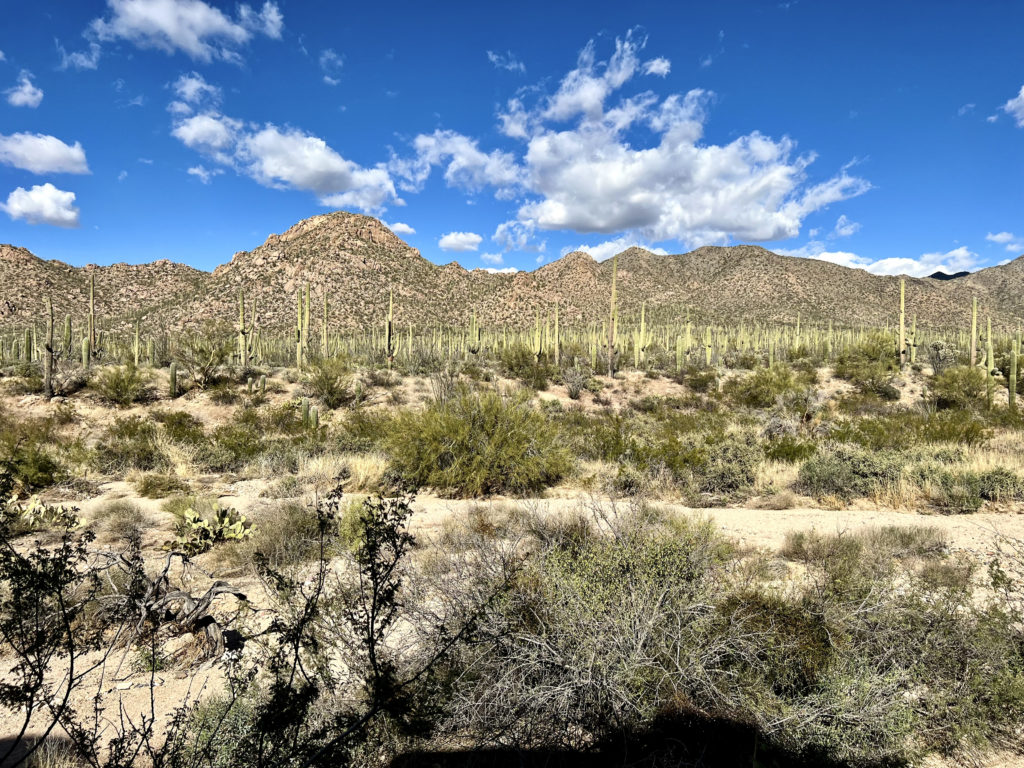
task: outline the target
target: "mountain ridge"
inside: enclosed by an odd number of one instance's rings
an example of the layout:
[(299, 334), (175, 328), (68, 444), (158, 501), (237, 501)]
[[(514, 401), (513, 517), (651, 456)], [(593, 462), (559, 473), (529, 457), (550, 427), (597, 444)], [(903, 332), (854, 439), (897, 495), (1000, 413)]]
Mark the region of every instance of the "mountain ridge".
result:
[[(322, 311), (322, 296), (328, 296), (329, 322), (336, 329), (354, 329), (381, 322), (393, 290), (396, 322), (400, 327), (466, 323), (473, 314), (481, 323), (526, 326), (558, 305), (563, 323), (600, 322), (606, 317), (610, 300), (612, 259), (600, 262), (584, 251), (575, 251), (529, 272), (501, 273), (466, 269), (456, 262), (436, 266), (378, 220), (361, 214), (333, 212), (304, 219), (249, 251), (237, 251), (229, 261), (208, 272), (166, 259), (145, 264), (73, 267), (57, 260), (45, 261), (24, 248), (0, 243), (0, 329), (41, 321), (45, 297), (52, 297), (57, 315), (85, 316), (89, 276), (96, 280), (98, 312), (108, 323), (124, 325), (141, 315), (160, 328), (195, 326), (211, 320), (237, 322), (238, 290), (244, 290), (248, 307), (255, 301), (262, 327), (281, 330), (294, 327), (296, 297), (308, 282), (317, 319)], [(795, 322), (798, 312), (803, 319), (850, 326), (894, 323), (897, 314), (900, 276), (881, 276), (824, 261), (781, 255), (757, 245), (703, 246), (687, 253), (660, 255), (636, 246), (619, 253), (617, 287), (621, 314), (628, 316), (646, 306), (650, 317), (722, 322)], [(921, 326), (940, 328), (966, 325), (974, 295), (996, 325), (1013, 329), (1024, 315), (1024, 260), (1024, 256), (1001, 266), (986, 268), (952, 280), (906, 277), (908, 318), (916, 314)]]

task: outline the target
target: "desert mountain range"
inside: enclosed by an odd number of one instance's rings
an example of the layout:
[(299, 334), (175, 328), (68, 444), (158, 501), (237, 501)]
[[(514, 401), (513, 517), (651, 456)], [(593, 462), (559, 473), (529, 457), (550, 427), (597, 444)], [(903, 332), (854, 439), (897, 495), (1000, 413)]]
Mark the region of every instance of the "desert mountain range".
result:
[[(597, 262), (584, 252), (574, 252), (530, 272), (498, 274), (479, 269), (467, 270), (456, 263), (434, 265), (375, 218), (338, 211), (305, 219), (251, 251), (239, 253), (210, 273), (163, 259), (149, 264), (73, 267), (58, 261), (45, 261), (23, 248), (0, 244), (0, 328), (16, 328), (43, 318), (45, 297), (52, 298), (58, 319), (68, 312), (78, 319), (86, 313), (89, 277), (95, 277), (98, 316), (102, 327), (116, 327), (142, 316), (146, 326), (172, 328), (215, 320), (236, 321), (238, 289), (258, 303), (261, 327), (275, 329), (294, 328), (296, 294), (309, 282), (314, 312), (318, 318), (323, 294), (329, 297), (331, 326), (352, 329), (383, 320), (390, 290), (394, 291), (396, 323), (420, 326), (466, 323), (474, 312), (481, 323), (520, 326), (533, 322), (536, 312), (547, 313), (558, 303), (564, 323), (597, 322), (607, 317), (613, 262)], [(759, 246), (705, 247), (680, 255), (659, 255), (633, 247), (618, 256), (618, 289), (622, 314), (636, 313), (644, 301), (654, 319), (684, 318), (688, 310), (695, 321), (738, 322), (794, 322), (798, 312), (805, 321), (832, 321), (838, 325), (881, 325), (897, 318), (900, 277), (878, 275), (818, 260), (778, 255)], [(925, 328), (967, 327), (972, 296), (999, 327), (1016, 328), (1024, 316), (1024, 260), (1023, 256), (1007, 264), (984, 269), (955, 279), (907, 278), (907, 311)]]

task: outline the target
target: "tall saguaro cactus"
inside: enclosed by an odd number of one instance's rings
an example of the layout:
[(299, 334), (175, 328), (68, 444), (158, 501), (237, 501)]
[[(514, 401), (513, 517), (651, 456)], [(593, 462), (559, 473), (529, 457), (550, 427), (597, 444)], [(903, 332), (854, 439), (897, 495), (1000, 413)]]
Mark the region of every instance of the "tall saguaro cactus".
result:
[(385, 348), (388, 370), (391, 370), (395, 356), (394, 339), (393, 312), (393, 288), (389, 294), (389, 305), (388, 312), (385, 324)]
[(618, 313), (616, 304), (617, 296), (617, 254), (613, 258), (611, 295), (609, 317), (607, 329), (608, 334), (607, 339), (608, 377), (614, 376), (617, 354), (617, 333)]
[(970, 364), (972, 367), (977, 365), (977, 343), (978, 339), (977, 318), (977, 314), (978, 306), (977, 297), (973, 297), (972, 304), (971, 332), (970, 349)]
[(898, 361), (900, 371), (904, 371), (907, 360), (905, 316), (905, 279), (900, 279), (900, 299), (899, 322)]
[(43, 367), (43, 380), (44, 396), (49, 399), (53, 397), (53, 389), (52, 380), (54, 357), (54, 318), (53, 307), (51, 299), (47, 296), (46, 303), (47, 316), (46, 319), (46, 332), (44, 348)]
[(90, 358), (96, 355), (97, 349), (97, 333), (95, 317), (95, 276), (90, 274), (89, 293), (88, 333), (89, 353)]

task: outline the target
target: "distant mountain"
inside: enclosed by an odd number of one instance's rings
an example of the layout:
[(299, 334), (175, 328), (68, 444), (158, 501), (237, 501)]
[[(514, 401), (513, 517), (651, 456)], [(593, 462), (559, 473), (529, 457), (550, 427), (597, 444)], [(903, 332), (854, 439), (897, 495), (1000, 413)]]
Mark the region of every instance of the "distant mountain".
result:
[[(390, 292), (394, 293), (396, 323), (420, 327), (468, 322), (474, 312), (481, 323), (524, 327), (558, 305), (563, 323), (600, 322), (608, 315), (613, 261), (597, 262), (584, 252), (574, 252), (530, 272), (498, 274), (453, 264), (435, 266), (375, 218), (340, 212), (308, 218), (249, 252), (240, 252), (211, 274), (165, 260), (146, 265), (74, 268), (60, 262), (41, 260), (24, 249), (0, 245), (0, 328), (22, 327), (32, 321), (41, 322), (45, 297), (52, 297), (58, 317), (69, 311), (78, 319), (85, 314), (89, 275), (95, 276), (98, 314), (104, 326), (124, 325), (141, 315), (152, 329), (191, 326), (212, 319), (236, 322), (238, 290), (245, 291), (247, 308), (256, 303), (262, 328), (285, 330), (294, 327), (298, 292), (309, 282), (316, 326), (327, 295), (330, 326), (342, 330), (382, 323)], [(622, 315), (636, 314), (645, 303), (651, 318), (723, 322), (795, 322), (798, 312), (803, 320), (865, 327), (897, 322), (899, 279), (812, 259), (782, 256), (757, 246), (703, 247), (682, 255), (659, 255), (634, 247), (618, 255), (618, 293)], [(923, 327), (964, 327), (968, 323), (972, 296), (997, 325), (1015, 328), (1024, 314), (1024, 257), (1013, 262), (966, 275), (907, 278), (907, 313)]]
[(952, 280), (968, 276), (971, 273), (967, 271), (960, 271), (952, 274), (941, 271), (937, 271), (927, 276), (929, 278), (939, 280)]

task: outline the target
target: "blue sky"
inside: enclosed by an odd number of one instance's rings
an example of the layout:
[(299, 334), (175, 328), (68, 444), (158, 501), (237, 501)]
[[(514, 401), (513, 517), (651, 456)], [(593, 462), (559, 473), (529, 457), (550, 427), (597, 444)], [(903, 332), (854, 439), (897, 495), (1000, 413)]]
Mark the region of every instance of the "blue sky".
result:
[(826, 259), (879, 272), (921, 274), (988, 266), (1024, 254), (1024, 4), (1016, 2), (892, 2), (516, 3), (338, 3), (286, 0), (245, 4), (197, 0), (0, 0), (0, 239), (76, 265), (171, 258), (208, 270), (308, 216), (341, 208), (379, 216), (431, 261), (497, 269), (532, 269), (582, 245), (602, 259), (635, 243), (674, 254), (705, 244), (757, 243), (776, 251)]

